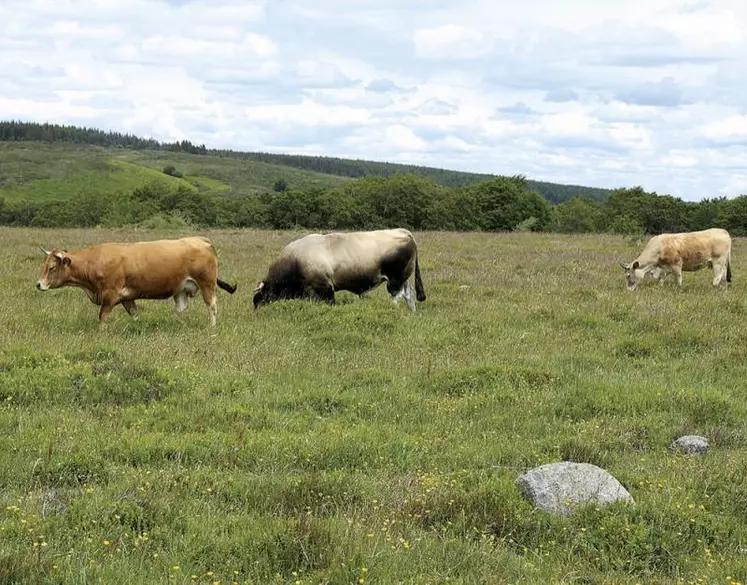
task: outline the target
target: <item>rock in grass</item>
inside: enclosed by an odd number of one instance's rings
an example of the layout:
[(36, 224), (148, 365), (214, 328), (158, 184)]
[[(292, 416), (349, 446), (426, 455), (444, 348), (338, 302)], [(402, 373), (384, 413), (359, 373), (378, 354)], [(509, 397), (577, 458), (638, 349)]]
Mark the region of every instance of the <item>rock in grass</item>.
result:
[(669, 448), (671, 452), (682, 452), (686, 454), (703, 454), (707, 453), (709, 445), (707, 439), (701, 436), (693, 435), (687, 435), (679, 438), (672, 442)]
[(524, 494), (537, 508), (554, 514), (569, 515), (575, 506), (590, 503), (604, 505), (619, 501), (634, 503), (632, 496), (614, 477), (604, 470), (592, 464), (571, 462), (562, 462), (544, 465), (531, 470), (518, 478), (516, 482)]

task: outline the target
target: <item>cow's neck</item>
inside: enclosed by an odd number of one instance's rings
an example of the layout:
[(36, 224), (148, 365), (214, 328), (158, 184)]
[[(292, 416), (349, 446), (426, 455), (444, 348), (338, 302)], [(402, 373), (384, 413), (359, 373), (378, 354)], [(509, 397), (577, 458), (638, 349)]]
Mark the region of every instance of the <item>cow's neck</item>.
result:
[(640, 268), (646, 272), (652, 270), (656, 265), (658, 261), (656, 255), (648, 253), (644, 249), (644, 251), (636, 260), (639, 264)]
[(79, 266), (69, 275), (66, 286), (71, 286), (81, 288), (91, 295), (98, 296), (99, 287), (92, 273), (79, 265), (85, 266), (87, 263), (80, 251), (75, 254), (69, 254), (72, 262), (72, 266), (76, 267), (76, 259)]

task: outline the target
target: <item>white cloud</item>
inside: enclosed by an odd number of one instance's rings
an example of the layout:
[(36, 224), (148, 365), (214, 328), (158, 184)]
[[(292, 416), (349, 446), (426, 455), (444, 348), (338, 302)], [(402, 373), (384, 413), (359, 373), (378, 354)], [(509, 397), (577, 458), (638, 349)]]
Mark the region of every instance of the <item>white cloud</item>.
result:
[(57, 36), (80, 39), (110, 39), (122, 36), (122, 30), (115, 26), (110, 25), (94, 26), (86, 26), (74, 21), (61, 20), (55, 22), (46, 32), (52, 36)]
[(709, 139), (717, 140), (739, 138), (747, 139), (747, 115), (735, 115), (720, 119), (705, 125), (702, 130), (703, 136)]
[(490, 50), (491, 44), (484, 34), (476, 30), (456, 25), (446, 25), (434, 28), (416, 30), (414, 34), (414, 42), (416, 54), (421, 57), (432, 59), (470, 59), (486, 55)]
[(387, 128), (385, 132), (385, 137), (388, 143), (395, 149), (401, 151), (417, 151), (427, 149), (427, 143), (416, 135), (412, 130), (402, 125), (392, 125)]
[(153, 136), (162, 140), (188, 138), (214, 147), (308, 153), (409, 162), (471, 171), (526, 175), (534, 179), (613, 187), (640, 184), (649, 189), (694, 199), (747, 192), (744, 161), (747, 156), (747, 120), (743, 97), (747, 91), (747, 4), (742, 0), (629, 0), (619, 3), (590, 0), (522, 0), (432, 0), (428, 3), (397, 0), (282, 0), (6, 0), (0, 3), (0, 113), (7, 118), (83, 124)]
[(288, 123), (303, 126), (334, 126), (356, 124), (367, 124), (370, 119), (369, 113), (365, 110), (348, 106), (326, 106), (309, 99), (304, 99), (301, 103), (286, 105), (272, 105), (254, 106), (245, 108), (243, 113), (246, 120), (266, 125), (276, 123), (284, 124)]
[(689, 168), (697, 166), (699, 161), (698, 157), (685, 151), (683, 152), (671, 151), (662, 157), (662, 164), (678, 168)]
[(245, 58), (265, 58), (274, 56), (277, 50), (275, 43), (266, 36), (254, 33), (249, 33), (237, 41), (206, 40), (180, 35), (155, 35), (144, 40), (141, 45), (144, 53), (162, 56), (166, 55), (186, 58), (197, 57), (203, 59), (207, 57), (247, 59)]

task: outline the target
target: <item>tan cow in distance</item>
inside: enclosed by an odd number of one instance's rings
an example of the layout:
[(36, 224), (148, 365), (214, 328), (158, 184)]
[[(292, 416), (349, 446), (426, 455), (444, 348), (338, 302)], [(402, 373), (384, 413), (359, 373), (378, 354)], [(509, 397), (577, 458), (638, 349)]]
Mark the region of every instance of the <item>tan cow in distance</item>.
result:
[(718, 286), (724, 278), (731, 283), (731, 237), (725, 229), (714, 228), (701, 231), (670, 234), (662, 234), (652, 237), (637, 258), (629, 264), (620, 264), (626, 272), (627, 289), (633, 291), (642, 280), (649, 274), (661, 282), (669, 271), (675, 275), (678, 286), (682, 287), (682, 271), (696, 271), (707, 266), (713, 269), (713, 287)]
[(90, 248), (68, 252), (55, 248), (50, 251), (40, 249), (47, 255), (36, 286), (39, 291), (68, 286), (81, 287), (90, 300), (100, 307), (99, 320), (102, 327), (115, 305), (121, 304), (131, 316), (137, 311), (135, 301), (139, 299), (165, 299), (173, 296), (178, 312), (185, 311), (189, 298), (194, 297), (199, 289), (209, 310), (211, 323), (215, 327), (217, 316), (216, 285), (232, 294), (237, 288), (218, 278), (217, 255), (212, 243), (205, 237), (188, 237), (180, 239), (132, 243), (105, 243)]

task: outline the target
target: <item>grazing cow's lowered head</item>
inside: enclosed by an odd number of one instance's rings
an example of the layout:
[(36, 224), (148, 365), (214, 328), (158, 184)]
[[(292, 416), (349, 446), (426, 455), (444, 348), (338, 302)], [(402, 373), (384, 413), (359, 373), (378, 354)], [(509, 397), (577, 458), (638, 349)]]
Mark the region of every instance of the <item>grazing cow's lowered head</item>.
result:
[(271, 265), (265, 279), (258, 284), (254, 291), (253, 303), (256, 310), (261, 306), (278, 300), (291, 299), (298, 299), (306, 297), (315, 297), (314, 292), (308, 280), (302, 275), (301, 264), (295, 254), (293, 256), (280, 258)]
[(263, 305), (270, 302), (269, 295), (267, 289), (266, 289), (264, 280), (260, 282), (254, 290), (254, 308), (259, 309)]
[(254, 291), (253, 302), (255, 310), (267, 302), (267, 292), (265, 289), (265, 282), (262, 280)]
[(634, 291), (639, 283), (646, 277), (646, 271), (640, 268), (640, 264), (637, 260), (629, 264), (625, 264), (621, 263), (622, 268), (625, 270), (627, 290)]
[(53, 248), (50, 252), (40, 247), (40, 250), (47, 256), (46, 260), (42, 266), (39, 278), (36, 285), (37, 290), (44, 291), (63, 286), (71, 279), (71, 266), (72, 260), (65, 251)]

